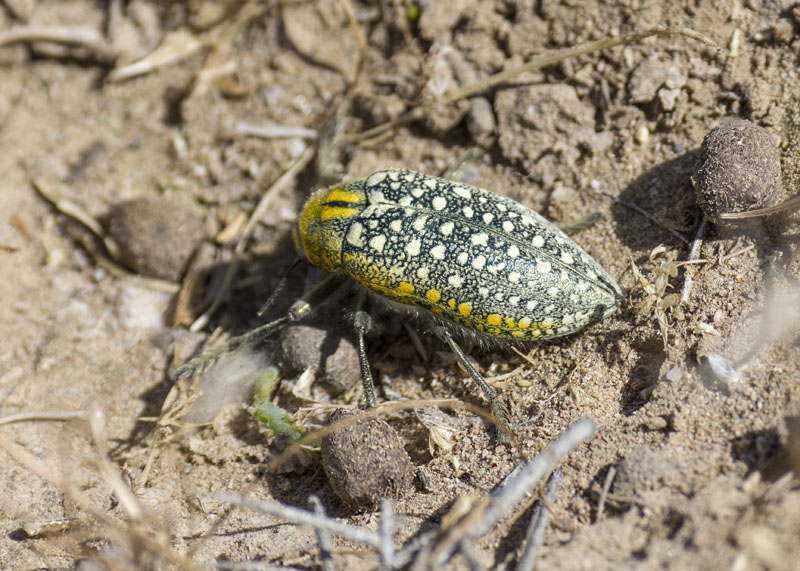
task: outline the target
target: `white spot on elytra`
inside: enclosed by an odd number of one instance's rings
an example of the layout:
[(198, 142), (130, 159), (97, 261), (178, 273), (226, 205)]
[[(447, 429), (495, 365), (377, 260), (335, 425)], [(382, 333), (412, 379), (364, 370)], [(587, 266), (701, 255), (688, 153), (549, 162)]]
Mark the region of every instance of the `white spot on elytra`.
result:
[(511, 296), (508, 301), (509, 301), (510, 304), (514, 306), (517, 306), (520, 300), (520, 297), (518, 296)]
[(457, 261), (460, 265), (465, 265), (469, 260), (469, 256), (466, 252), (462, 252), (458, 254), (457, 259), (456, 257)]
[(417, 277), (421, 279), (427, 279), (429, 275), (429, 268), (426, 266), (422, 266), (418, 268), (417, 267), (416, 273)]
[(454, 224), (452, 221), (448, 221), (441, 225), (439, 229), (442, 235), (447, 236), (448, 236), (452, 233), (454, 228)]
[(373, 204), (379, 204), (383, 203), (384, 204), (389, 202), (385, 197), (382, 191), (377, 189), (373, 189), (368, 192), (369, 202)]
[(471, 236), (471, 243), (476, 246), (480, 245), (482, 246), (486, 246), (488, 242), (488, 234), (484, 232), (480, 232)]
[(507, 220), (504, 220), (502, 224), (503, 230), (508, 233), (510, 233), (514, 231), (515, 227), (513, 223)]
[(501, 202), (499, 202), (496, 204), (496, 208), (501, 212), (505, 212), (508, 210), (506, 205)]
[(520, 279), (521, 275), (517, 272), (510, 272), (508, 276), (509, 281), (513, 283), (518, 283)]
[(474, 258), (473, 257), (472, 264), (473, 268), (477, 270), (482, 270), (484, 267), (486, 263), (486, 257), (482, 255), (479, 255)]
[(380, 171), (382, 172), (377, 172), (372, 175), (368, 178), (366, 182), (366, 186), (369, 187), (377, 185), (384, 181), (386, 178), (388, 173), (385, 171)]
[(551, 304), (547, 306), (541, 311), (545, 314), (549, 314), (551, 313), (555, 310), (556, 306), (553, 304)]
[(379, 234), (370, 239), (369, 243), (370, 247), (380, 252), (382, 251), (384, 246), (386, 242), (386, 236), (382, 234)]
[(543, 237), (540, 235), (536, 235), (532, 240), (532, 244), (535, 248), (539, 248), (543, 247), (545, 242)]
[(443, 196), (439, 195), (434, 197), (432, 201), (432, 206), (434, 210), (441, 211), (447, 206), (447, 200)]
[(559, 288), (555, 287), (556, 286), (552, 286), (547, 290), (547, 294), (551, 297), (555, 298), (559, 296), (560, 292)]
[(499, 262), (495, 264), (493, 264), (488, 266), (487, 269), (490, 273), (496, 273), (505, 268), (506, 264), (505, 262)]
[(475, 214), (474, 213), (473, 209), (469, 206), (464, 206), (462, 210), (463, 213), (466, 218), (473, 218), (471, 217)]
[(430, 254), (437, 260), (443, 260), (445, 257), (446, 250), (443, 244), (439, 244), (430, 250)]
[(512, 244), (509, 248), (508, 247), (507, 253), (510, 258), (515, 258), (519, 256), (519, 250), (517, 246)]
[(482, 297), (487, 297), (489, 293), (489, 292), (488, 288), (484, 287), (479, 287), (478, 292)]
[(399, 232), (398, 233), (402, 231), (402, 220), (400, 219), (394, 219), (390, 224), (390, 229), (395, 232)]
[(424, 193), (423, 189), (419, 187), (415, 187), (411, 189), (411, 195), (416, 198), (420, 198)]
[(417, 256), (420, 254), (421, 242), (419, 239), (413, 239), (408, 242), (405, 249), (409, 256)]
[(455, 184), (451, 186), (453, 193), (458, 196), (465, 199), (471, 199), (471, 192), (465, 187), (461, 185)]
[(535, 309), (539, 302), (536, 300), (531, 300), (527, 302), (526, 307), (528, 311), (532, 311)]
[(574, 259), (571, 255), (571, 254), (565, 251), (562, 251), (560, 258), (564, 263), (568, 264), (572, 264), (574, 263)]
[(364, 242), (362, 234), (363, 232), (363, 226), (359, 223), (354, 223), (348, 230), (346, 237), (347, 241), (354, 246), (359, 247), (364, 247)]
[(485, 213), (481, 216), (485, 224), (489, 224), (493, 221), (495, 217), (494, 214), (490, 213)]
[(547, 261), (539, 261), (536, 266), (536, 271), (540, 274), (547, 275), (551, 272), (552, 268), (551, 264)]
[(450, 275), (448, 278), (448, 284), (453, 287), (458, 288), (459, 288), (463, 285), (464, 281), (463, 277), (455, 274), (454, 275)]
[(423, 215), (416, 218), (412, 224), (413, 229), (418, 232), (420, 232), (423, 230), (428, 219), (428, 216)]

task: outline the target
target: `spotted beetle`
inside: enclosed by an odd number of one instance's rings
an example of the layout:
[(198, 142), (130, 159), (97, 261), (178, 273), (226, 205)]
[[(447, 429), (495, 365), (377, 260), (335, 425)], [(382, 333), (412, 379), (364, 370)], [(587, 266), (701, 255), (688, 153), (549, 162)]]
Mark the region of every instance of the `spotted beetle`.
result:
[(303, 318), (349, 278), (361, 285), (354, 322), (366, 407), (375, 406), (374, 384), (366, 353), (365, 335), (371, 327), (370, 304), (373, 299), (386, 301), (429, 318), (434, 332), (447, 344), (487, 398), (496, 417), (508, 421), (508, 413), (495, 392), (472, 365), (453, 335), (476, 335), (484, 339), (529, 341), (568, 335), (610, 316), (618, 307), (622, 292), (613, 278), (563, 232), (536, 213), (517, 202), (478, 187), (405, 170), (390, 169), (316, 191), (305, 203), (294, 235), (299, 254), (331, 275), (293, 304), (285, 316), (231, 340), (221, 349), (191, 361), (176, 371), (176, 378), (192, 374), (238, 346), (257, 342), (286, 324)]

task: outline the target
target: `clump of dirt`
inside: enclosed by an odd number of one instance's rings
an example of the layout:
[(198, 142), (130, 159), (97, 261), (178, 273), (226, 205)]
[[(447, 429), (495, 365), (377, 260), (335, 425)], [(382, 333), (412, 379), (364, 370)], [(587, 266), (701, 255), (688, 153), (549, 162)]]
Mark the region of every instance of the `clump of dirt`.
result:
[(781, 197), (781, 172), (780, 155), (776, 137), (766, 129), (747, 120), (731, 119), (712, 129), (703, 140), (692, 179), (697, 195), (697, 203), (710, 221), (717, 222), (721, 214), (741, 212), (775, 205)]
[[(404, 442), (393, 428), (381, 419), (374, 418), (358, 420), (323, 437), (321, 452), (322, 465), (334, 492), (346, 505), (357, 510), (376, 510), (381, 498), (400, 498), (407, 492), (413, 479), (414, 469), (409, 456), (404, 447)], [(358, 415), (352, 411), (340, 409), (331, 414), (329, 423), (333, 424)]]

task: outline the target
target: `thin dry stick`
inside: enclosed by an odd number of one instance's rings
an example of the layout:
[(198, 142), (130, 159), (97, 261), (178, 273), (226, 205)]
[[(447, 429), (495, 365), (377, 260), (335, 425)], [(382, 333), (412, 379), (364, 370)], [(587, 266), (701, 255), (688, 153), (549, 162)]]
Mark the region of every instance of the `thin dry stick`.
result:
[(750, 210), (745, 212), (729, 213), (725, 213), (718, 216), (722, 220), (737, 220), (770, 215), (800, 206), (800, 197), (794, 197), (774, 206), (773, 206)]
[[(321, 567), (323, 571), (335, 571), (335, 564), (333, 560), (329, 531), (323, 529), (317, 528), (316, 533), (319, 548)], [(323, 517), (326, 516), (323, 506), (318, 497), (314, 495), (309, 498), (309, 503), (317, 516)]]
[(632, 43), (655, 35), (682, 35), (716, 48), (719, 48), (711, 39), (688, 28), (674, 28), (658, 27), (646, 31), (628, 34), (620, 38), (607, 38), (573, 47), (553, 51), (534, 58), (529, 62), (509, 69), (459, 89), (445, 94), (441, 99), (431, 103), (423, 103), (394, 119), (371, 129), (342, 138), (344, 143), (351, 143), (369, 139), (399, 126), (420, 120), (427, 116), (430, 106), (447, 105), (507, 82), (517, 76), (549, 66), (566, 59), (617, 46)]
[(141, 521), (143, 514), (142, 508), (130, 489), (122, 479), (117, 468), (112, 463), (108, 456), (108, 450), (104, 415), (98, 406), (92, 406), (88, 415), (88, 420), (98, 457), (99, 468), (109, 485), (114, 491), (120, 503), (128, 518), (135, 521)]
[(563, 482), (563, 471), (559, 468), (554, 471), (544, 487), (544, 499), (538, 499), (534, 505), (531, 519), (526, 536), (525, 547), (515, 571), (533, 571), (539, 549), (543, 543), (546, 529), (549, 522), (550, 510), (548, 505), (554, 502)]
[(319, 515), (308, 511), (274, 502), (268, 502), (246, 497), (239, 493), (227, 492), (220, 492), (213, 495), (213, 498), (231, 505), (253, 510), (264, 514), (274, 516), (299, 525), (309, 525), (315, 529), (319, 529), (339, 535), (351, 541), (365, 544), (379, 550), (381, 543), (381, 539), (379, 535), (351, 525), (341, 523), (324, 515)]
[(381, 500), (379, 529), (378, 531), (380, 543), (379, 548), (381, 563), (384, 568), (391, 569), (395, 569), (395, 554), (394, 545), (395, 521), (393, 505), (389, 499), (385, 498)]
[(596, 521), (601, 521), (604, 516), (604, 506), (609, 493), (610, 488), (615, 478), (617, 471), (616, 467), (611, 466), (606, 476), (598, 504)]
[(357, 20), (350, 0), (339, 0), (339, 4), (344, 12), (351, 30), (355, 36), (358, 46), (358, 56), (354, 75), (346, 92), (348, 96), (356, 86), (362, 74), (366, 57), (367, 43), (365, 36)]
[(0, 32), (0, 47), (22, 43), (44, 42), (67, 45), (86, 49), (99, 61), (103, 63), (112, 63), (118, 56), (118, 51), (107, 43), (100, 32), (87, 26), (58, 26), (36, 25), (22, 25)]
[[(691, 246), (687, 262), (691, 262), (698, 259), (707, 224), (706, 220), (704, 218), (699, 227)], [(684, 270), (685, 274), (684, 283), (681, 296), (681, 303), (686, 303), (689, 298), (693, 283), (693, 276), (686, 267)]]
[(87, 420), (87, 412), (83, 410), (77, 411), (65, 411), (53, 410), (51, 411), (36, 411), (24, 412), (0, 417), (0, 425), (5, 425), (19, 422), (38, 421), (58, 421)]

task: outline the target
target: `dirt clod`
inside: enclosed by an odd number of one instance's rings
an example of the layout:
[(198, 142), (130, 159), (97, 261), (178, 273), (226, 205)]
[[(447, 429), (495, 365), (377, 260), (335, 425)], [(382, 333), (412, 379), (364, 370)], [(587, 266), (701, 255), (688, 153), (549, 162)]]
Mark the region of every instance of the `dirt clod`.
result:
[(780, 156), (776, 140), (769, 131), (749, 121), (741, 119), (730, 119), (710, 131), (703, 141), (692, 179), (697, 195), (697, 203), (710, 221), (716, 222), (721, 214), (745, 211), (775, 205), (779, 199), (781, 174)]
[(121, 261), (128, 267), (142, 275), (161, 278), (178, 282), (193, 253), (204, 237), (203, 219), (188, 205), (180, 201), (164, 197), (154, 197), (129, 200), (114, 205), (109, 211), (106, 221), (107, 230), (120, 248)]
[[(414, 467), (400, 437), (390, 425), (381, 419), (368, 419), (355, 422), (323, 438), (322, 445), (322, 463), (332, 488), (339, 498), (349, 507), (360, 510), (376, 509), (380, 498), (401, 498), (414, 479)], [(334, 423), (360, 413), (340, 408), (331, 415), (329, 422)]]
[(360, 373), (357, 350), (352, 342), (341, 334), (341, 327), (334, 323), (326, 323), (321, 328), (319, 323), (309, 324), (300, 324), (287, 327), (280, 333), (280, 359), (287, 371), (301, 372), (310, 367), (316, 369), (320, 374), (321, 380), (328, 385), (333, 396), (337, 396), (354, 386), (360, 380)]

